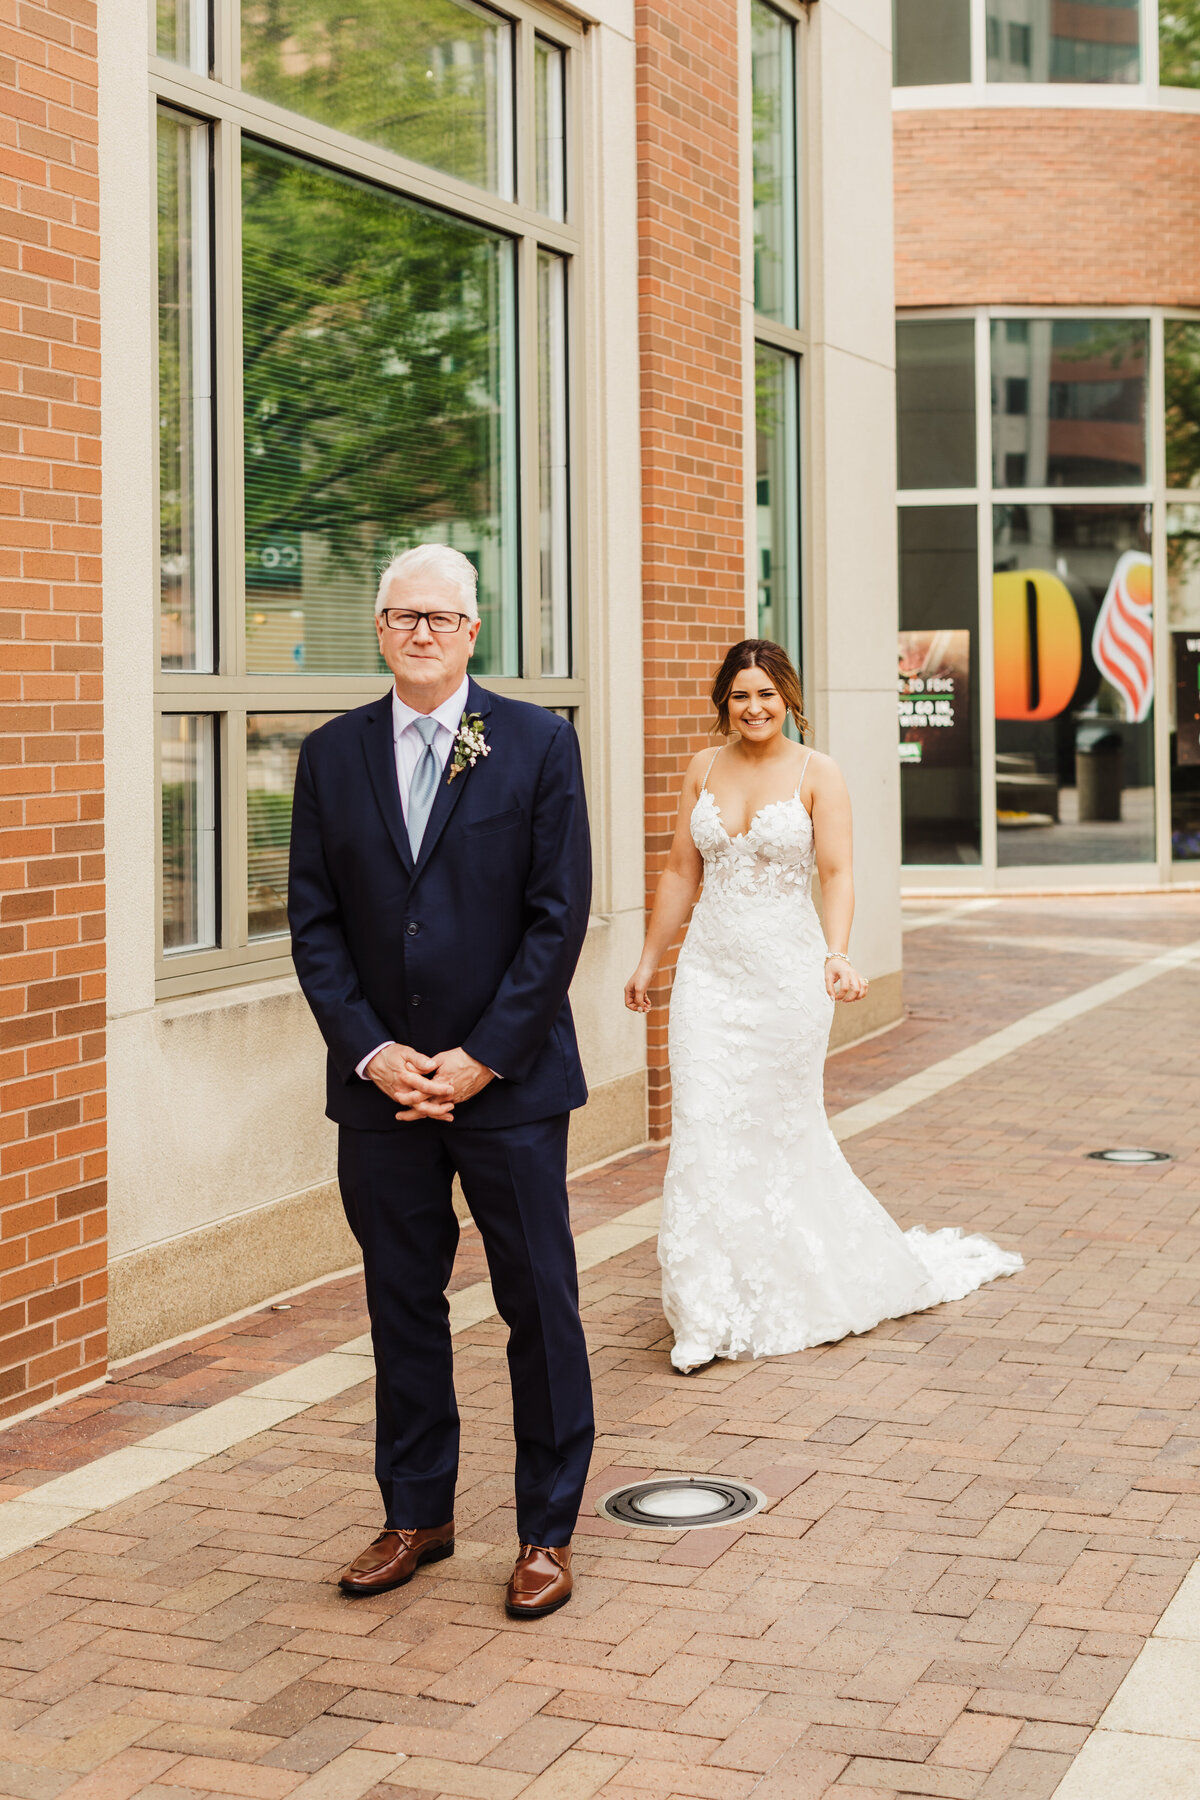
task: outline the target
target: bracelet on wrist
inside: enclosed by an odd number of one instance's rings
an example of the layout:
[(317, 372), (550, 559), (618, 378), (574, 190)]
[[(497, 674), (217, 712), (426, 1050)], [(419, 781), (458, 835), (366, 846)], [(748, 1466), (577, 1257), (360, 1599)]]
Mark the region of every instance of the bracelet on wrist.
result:
[(835, 950), (826, 951), (823, 961), (827, 963), (832, 960), (841, 960), (849, 963), (850, 960), (847, 953)]

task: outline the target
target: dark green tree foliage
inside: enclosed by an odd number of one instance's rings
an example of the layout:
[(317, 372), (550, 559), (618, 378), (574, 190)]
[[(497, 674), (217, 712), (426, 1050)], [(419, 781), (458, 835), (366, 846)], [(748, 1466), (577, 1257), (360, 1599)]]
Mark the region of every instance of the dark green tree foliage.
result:
[(1200, 324), (1179, 320), (1168, 320), (1164, 322), (1167, 481), (1169, 486), (1183, 488), (1200, 487)]
[[(314, 539), (323, 549), (320, 586), (335, 615), (325, 623), (337, 639), (373, 588), (380, 561), (424, 534), (442, 536), (447, 522), (468, 526), (476, 541), (496, 535), (500, 516), (499, 410), (501, 402), (501, 287), (508, 277), (508, 246), (494, 234), (247, 140), (243, 147), (243, 237), (246, 562), (249, 586), (296, 586), (298, 559), (312, 557)], [(306, 621), (309, 669), (347, 667), (346, 655), (311, 616)], [(314, 582), (304, 581), (306, 614), (312, 610)]]
[(502, 187), (500, 160), (500, 60), (508, 49), (508, 28), (497, 18), (451, 0), (308, 0), (242, 0), (242, 85), (249, 91), (330, 126), (491, 190)]
[(1159, 19), (1159, 34), (1160, 82), (1165, 85), (1187, 87), (1200, 87), (1200, 0), (1160, 0)]

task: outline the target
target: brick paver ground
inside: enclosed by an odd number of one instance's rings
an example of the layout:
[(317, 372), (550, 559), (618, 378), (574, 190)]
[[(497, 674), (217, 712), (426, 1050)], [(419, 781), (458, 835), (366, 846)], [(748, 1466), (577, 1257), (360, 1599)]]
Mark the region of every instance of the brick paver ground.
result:
[[(193, 1794), (310, 1800), (589, 1800), (882, 1800), (915, 1795), (1014, 1800), (1047, 1798), (1200, 1548), (1200, 1117), (1196, 1104), (1200, 971), (1171, 973), (850, 1142), (850, 1160), (901, 1222), (983, 1228), (1026, 1255), (1027, 1270), (976, 1295), (823, 1349), (677, 1377), (669, 1368), (652, 1243), (591, 1270), (581, 1282), (601, 1419), (592, 1490), (654, 1472), (722, 1472), (755, 1481), (773, 1504), (741, 1529), (676, 1534), (627, 1531), (585, 1513), (576, 1542), (580, 1585), (571, 1607), (538, 1625), (507, 1623), (499, 1600), (514, 1546), (504, 1331), (489, 1321), (457, 1340), (465, 1443), (457, 1554), (391, 1596), (346, 1602), (329, 1579), (377, 1526), (367, 1385), (11, 1559), (0, 1570), (0, 1793), (28, 1800), (185, 1800)], [(1200, 931), (1194, 899), (1017, 901), (911, 933), (907, 951), (914, 1018), (895, 1031), (830, 1062), (830, 1104), (855, 1102), (1019, 1015)], [(311, 1291), (295, 1314), (263, 1315), (146, 1363), (101, 1414), (187, 1405), (229, 1376), (255, 1380), (362, 1328), (345, 1283)], [(0, 1437), (11, 1481), (29, 1481), (86, 1421), (63, 1409)], [(590, 1176), (589, 1224), (646, 1198), (662, 1168), (658, 1151)], [(1086, 1150), (1124, 1141), (1170, 1150), (1176, 1160), (1145, 1169), (1087, 1162)], [(137, 1413), (137, 1436), (175, 1413)]]

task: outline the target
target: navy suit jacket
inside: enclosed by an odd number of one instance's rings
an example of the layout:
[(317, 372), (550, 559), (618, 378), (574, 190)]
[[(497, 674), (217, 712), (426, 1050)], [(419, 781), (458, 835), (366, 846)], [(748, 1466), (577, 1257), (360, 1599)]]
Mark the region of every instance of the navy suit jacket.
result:
[(296, 973), (327, 1045), (327, 1114), (340, 1125), (367, 1130), (410, 1129), (395, 1119), (397, 1105), (355, 1071), (362, 1058), (388, 1038), (430, 1054), (459, 1045), (501, 1077), (455, 1110), (456, 1123), (496, 1129), (554, 1115), (585, 1104), (587, 1096), (567, 994), (587, 929), (590, 898), (590, 846), (579, 746), (570, 723), (540, 707), (491, 694), (471, 681), (465, 710), (482, 715), (488, 754), (450, 780), (447, 762), (415, 862), (401, 809), (394, 754), (391, 694), (325, 724), (308, 737), (299, 756), (292, 820), (288, 908)]

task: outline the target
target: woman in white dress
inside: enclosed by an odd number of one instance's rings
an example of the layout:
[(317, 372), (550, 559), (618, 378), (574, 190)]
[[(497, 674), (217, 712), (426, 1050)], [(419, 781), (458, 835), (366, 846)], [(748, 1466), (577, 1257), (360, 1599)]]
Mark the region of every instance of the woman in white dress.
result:
[[(703, 890), (677, 963), (668, 1031), (674, 1123), (659, 1242), (666, 1316), (674, 1332), (673, 1365), (688, 1374), (716, 1359), (788, 1354), (966, 1294), (990, 1279), (1022, 1268), (1022, 1257), (953, 1228), (902, 1232), (850, 1169), (829, 1126), (823, 1103), (823, 1068), (834, 1003), (859, 1001), (868, 988), (847, 955), (854, 906), (850, 798), (835, 762), (784, 737), (788, 713), (805, 733), (799, 677), (784, 650), (766, 640), (746, 640), (729, 650), (711, 692), (726, 747), (695, 756), (687, 771), (673, 847), (658, 886), (641, 959), (625, 990), (626, 1006), (644, 1013), (653, 976)], [(810, 895), (814, 866), (820, 877), (824, 931)]]

